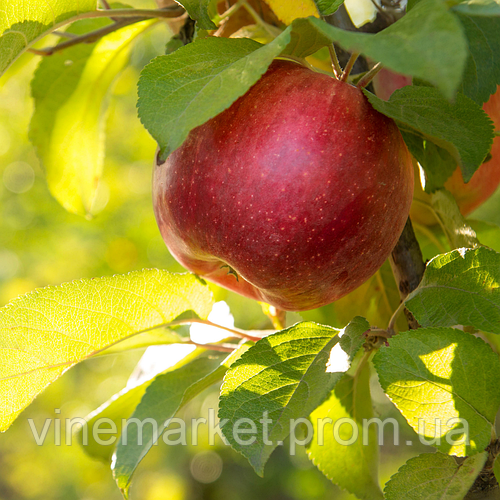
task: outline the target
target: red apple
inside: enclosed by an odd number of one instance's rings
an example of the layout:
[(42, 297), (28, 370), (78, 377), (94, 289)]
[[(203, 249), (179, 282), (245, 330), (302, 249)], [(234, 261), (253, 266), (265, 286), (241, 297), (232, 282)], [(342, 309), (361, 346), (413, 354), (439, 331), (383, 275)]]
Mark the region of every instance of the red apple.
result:
[[(496, 190), (500, 182), (500, 137), (495, 137), (488, 161), (482, 164), (472, 177), (468, 183), (464, 182), (459, 166), (443, 186), (453, 194), (462, 213), (465, 217), (487, 200)], [(391, 94), (397, 89), (411, 84), (411, 78), (390, 71), (384, 68), (376, 76), (373, 81), (375, 93), (384, 100), (388, 100)], [(484, 110), (494, 122), (496, 131), (500, 129), (500, 86), (497, 90), (483, 106)], [(412, 220), (420, 224), (431, 225), (437, 222), (432, 213), (417, 201), (412, 204), (410, 215)], [(430, 197), (422, 189), (418, 177), (418, 170), (415, 169), (415, 185), (414, 198), (430, 204)]]
[(155, 168), (153, 188), (155, 213), (162, 236), (174, 257), (186, 268), (228, 289), (286, 310), (305, 310), (321, 306), (336, 300), (353, 290), (374, 274), (388, 256), (398, 239), (408, 216), (413, 190), (413, 173), (410, 156), (394, 122), (373, 109), (359, 89), (289, 61), (274, 61), (266, 73), (246, 94), (217, 116), (191, 132), (184, 144)]

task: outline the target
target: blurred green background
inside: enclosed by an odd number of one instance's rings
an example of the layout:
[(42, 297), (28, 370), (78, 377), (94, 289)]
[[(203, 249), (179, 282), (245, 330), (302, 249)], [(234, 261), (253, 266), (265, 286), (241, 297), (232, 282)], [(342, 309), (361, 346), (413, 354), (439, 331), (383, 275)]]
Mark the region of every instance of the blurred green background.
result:
[[(0, 80), (0, 306), (13, 298), (36, 288), (81, 278), (124, 273), (146, 267), (157, 267), (177, 271), (183, 270), (168, 253), (157, 228), (152, 210), (150, 186), (155, 143), (139, 122), (136, 113), (136, 86), (140, 70), (153, 57), (164, 52), (168, 29), (159, 25), (139, 41), (133, 52), (130, 65), (117, 81), (113, 89), (108, 118), (105, 168), (97, 203), (102, 212), (92, 221), (65, 212), (49, 194), (42, 170), (27, 137), (28, 127), (33, 108), (29, 83), (40, 57), (25, 53)], [(27, 420), (32, 417), (38, 429), (60, 409), (61, 418), (83, 417), (123, 387), (143, 351), (134, 351), (82, 362), (53, 384), (21, 415), (8, 432), (0, 435), (0, 499), (89, 500), (122, 498), (112, 479), (109, 465), (89, 459), (78, 445), (54, 445), (52, 427), (43, 446), (37, 446)], [(243, 458), (220, 442), (216, 447), (155, 446), (137, 470), (131, 493), (131, 499), (156, 500), (212, 499), (353, 499), (332, 485), (308, 460), (302, 448), (296, 457), (289, 457), (285, 446), (275, 452), (267, 465), (265, 478), (258, 477)], [(410, 456), (429, 449), (420, 445), (406, 446), (406, 440), (416, 440), (414, 435), (373, 381), (376, 415), (397, 417), (401, 425), (400, 446), (393, 446), (390, 438), (382, 448), (381, 478), (384, 483)], [(217, 299), (228, 301), (239, 328), (266, 328), (270, 326), (257, 303), (217, 289)], [(217, 387), (205, 392), (183, 411), (182, 416), (188, 419), (196, 417), (217, 405)], [(477, 213), (480, 217), (500, 222), (500, 196), (496, 196)], [(306, 313), (307, 318), (339, 326), (331, 308)], [(154, 2), (136, 1), (133, 6), (154, 8)], [(55, 39), (50, 37), (41, 44), (53, 44)], [(301, 318), (291, 315), (290, 322)]]

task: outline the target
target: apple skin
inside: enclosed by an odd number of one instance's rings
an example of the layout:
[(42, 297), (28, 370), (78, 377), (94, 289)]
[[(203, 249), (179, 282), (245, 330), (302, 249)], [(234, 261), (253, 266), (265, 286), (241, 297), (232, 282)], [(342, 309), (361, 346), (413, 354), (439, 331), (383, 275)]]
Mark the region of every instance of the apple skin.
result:
[(274, 61), (266, 73), (246, 94), (217, 116), (192, 131), (182, 146), (154, 169), (153, 198), (156, 218), (162, 235), (171, 253), (183, 266), (207, 279), (250, 298), (265, 302), (284, 310), (307, 310), (333, 302), (359, 286), (377, 271), (394, 247), (407, 220), (413, 192), (413, 172), (410, 155), (394, 122), (373, 109), (359, 89), (289, 61)]
[[(464, 182), (460, 168), (458, 166), (449, 179), (445, 182), (444, 186), (455, 198), (462, 214), (467, 216), (493, 195), (500, 183), (500, 137), (496, 136), (490, 152), (491, 157), (488, 161), (484, 162), (474, 174), (468, 183)], [(384, 100), (388, 100), (391, 94), (397, 89), (411, 84), (411, 78), (403, 75), (397, 74), (384, 68), (374, 77), (373, 84), (376, 95)], [(437, 222), (431, 211), (417, 201), (412, 204), (410, 215), (412, 221), (425, 225), (431, 225)], [(497, 90), (483, 106), (483, 110), (487, 113), (494, 122), (495, 130), (500, 130), (500, 85)], [(422, 190), (419, 178), (418, 167), (415, 163), (415, 180), (414, 199), (430, 204), (430, 196)]]
[(413, 77), (392, 72), (386, 68), (382, 68), (375, 76), (372, 81), (373, 88), (376, 95), (387, 102), (394, 91), (412, 84), (412, 78)]

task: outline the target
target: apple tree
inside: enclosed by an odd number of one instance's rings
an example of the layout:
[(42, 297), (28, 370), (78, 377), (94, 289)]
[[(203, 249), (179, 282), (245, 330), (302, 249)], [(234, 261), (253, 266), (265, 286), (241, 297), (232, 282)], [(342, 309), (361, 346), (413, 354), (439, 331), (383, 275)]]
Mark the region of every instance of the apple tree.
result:
[[(129, 63), (132, 44), (153, 29), (168, 30), (166, 49), (143, 68), (138, 84), (138, 116), (159, 147), (149, 155), (155, 162), (152, 208), (169, 251), (190, 273), (151, 269), (76, 281), (34, 290), (0, 308), (0, 431), (5, 431), (34, 398), (72, 366), (93, 357), (157, 345), (191, 344), (194, 349), (174, 365), (128, 386), (87, 418), (76, 435), (90, 456), (107, 460), (117, 485), (127, 499), (135, 470), (156, 442), (172, 434), (172, 422), (187, 404), (208, 387), (220, 384), (218, 422), (224, 439), (262, 476), (273, 451), (288, 439), (292, 446), (305, 445), (309, 459), (332, 482), (360, 499), (443, 498), (497, 498), (500, 493), (500, 447), (494, 423), (500, 406), (500, 253), (500, 227), (494, 222), (465, 217), (492, 195), (500, 182), (500, 3), (496, 0), (408, 0), (407, 4), (376, 2), (357, 20), (362, 3), (337, 0), (166, 0), (149, 9), (97, 0), (52, 0), (45, 2), (4, 0), (0, 16), (0, 75), (26, 50), (40, 57), (30, 85), (34, 106), (28, 134), (45, 173), (48, 188), (63, 210), (91, 219), (96, 213), (96, 197), (105, 162), (105, 121), (110, 87)], [(382, 390), (428, 451), (410, 458), (381, 488), (379, 475), (379, 449), (386, 422), (374, 413), (371, 391)], [(186, 325), (207, 325), (219, 284), (261, 304), (269, 328), (257, 331), (222, 326), (222, 340), (206, 342), (191, 337)], [(112, 446), (102, 444), (94, 432), (102, 418), (111, 423)]]

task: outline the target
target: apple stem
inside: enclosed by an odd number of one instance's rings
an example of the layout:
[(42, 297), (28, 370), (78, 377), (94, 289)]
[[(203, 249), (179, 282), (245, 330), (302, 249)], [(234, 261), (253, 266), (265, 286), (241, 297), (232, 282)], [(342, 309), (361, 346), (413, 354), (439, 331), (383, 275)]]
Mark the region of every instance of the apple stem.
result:
[(362, 88), (366, 87), (372, 80), (375, 76), (383, 67), (380, 62), (379, 62), (361, 78), (358, 82), (356, 86), (361, 89)]
[(340, 81), (346, 82), (353, 67), (356, 61), (360, 55), (360, 53), (356, 52), (352, 53), (344, 69), (340, 78)]
[(338, 57), (333, 44), (329, 44), (328, 47), (332, 65), (334, 75), (337, 80), (339, 80), (342, 74), (342, 69), (339, 62)]

